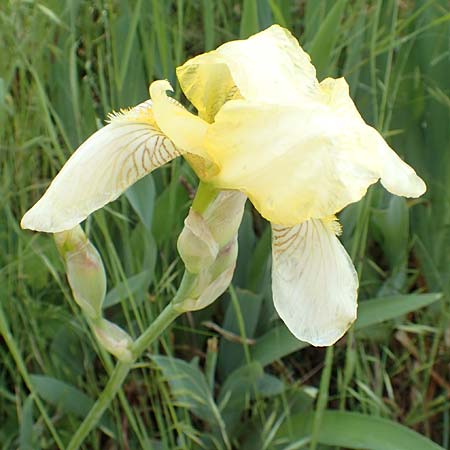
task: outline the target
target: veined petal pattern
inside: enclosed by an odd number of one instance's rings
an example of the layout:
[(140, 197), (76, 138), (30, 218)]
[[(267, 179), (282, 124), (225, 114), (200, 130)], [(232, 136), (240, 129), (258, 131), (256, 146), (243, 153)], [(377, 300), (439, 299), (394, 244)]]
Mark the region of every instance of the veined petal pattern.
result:
[(21, 223), (22, 227), (44, 232), (59, 232), (73, 228), (94, 211), (117, 198), (122, 192), (142, 177), (181, 154), (170, 139), (162, 133), (153, 118), (151, 102), (146, 102), (130, 110), (110, 115), (110, 123), (89, 137), (72, 155), (55, 178), (43, 196), (24, 216)]
[(336, 228), (331, 221), (313, 219), (292, 227), (272, 225), (272, 287), (274, 304), (278, 313), (289, 329), (297, 338), (316, 346), (325, 346), (333, 344), (344, 334), (356, 318), (358, 278), (351, 259), (335, 234)]

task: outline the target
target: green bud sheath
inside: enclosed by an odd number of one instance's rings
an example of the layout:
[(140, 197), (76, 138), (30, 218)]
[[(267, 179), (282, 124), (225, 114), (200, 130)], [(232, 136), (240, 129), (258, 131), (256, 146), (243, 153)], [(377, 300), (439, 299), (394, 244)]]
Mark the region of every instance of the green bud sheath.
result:
[(242, 219), (246, 198), (244, 194), (234, 191), (213, 191), (206, 188), (202, 182), (197, 193), (201, 197), (201, 201), (195, 201), (185, 221), (185, 226), (178, 240), (178, 250), (185, 265), (186, 271), (182, 286), (183, 293), (176, 305), (177, 310), (182, 312), (197, 310), (204, 308), (216, 300), (226, 289), (230, 283), (235, 269), (238, 248), (237, 239), (237, 232)]
[(219, 252), (219, 247), (202, 215), (191, 209), (185, 221), (185, 225), (178, 239), (177, 247), (181, 257), (188, 271), (192, 273), (199, 273), (204, 267), (208, 267), (214, 262)]
[(101, 318), (96, 320), (92, 323), (92, 329), (100, 345), (122, 362), (129, 362), (133, 360), (131, 348), (133, 341), (126, 331), (115, 324), (105, 319)]
[(75, 300), (85, 314), (91, 319), (95, 319), (101, 317), (102, 304), (104, 300), (106, 292), (106, 276), (102, 260), (97, 250), (87, 238), (79, 225), (71, 230), (55, 234), (55, 240), (58, 250), (63, 258), (65, 263), (68, 280)]

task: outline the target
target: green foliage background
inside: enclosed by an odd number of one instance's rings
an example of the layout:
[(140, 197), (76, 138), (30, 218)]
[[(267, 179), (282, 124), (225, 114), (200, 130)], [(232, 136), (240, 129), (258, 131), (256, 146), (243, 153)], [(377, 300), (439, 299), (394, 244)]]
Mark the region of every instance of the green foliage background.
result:
[[(327, 350), (310, 348), (292, 338), (273, 310), (270, 287), (270, 234), (266, 223), (248, 205), (240, 232), (239, 260), (231, 291), (206, 310), (183, 316), (137, 364), (111, 408), (85, 443), (85, 448), (162, 449), (189, 448), (288, 449), (311, 448), (430, 449), (450, 446), (450, 330), (449, 323), (450, 261), (450, 6), (448, 0), (171, 0), (64, 0), (0, 0), (0, 390), (0, 449), (63, 449), (103, 387), (114, 361), (97, 346), (70, 294), (61, 263), (50, 237), (20, 230), (19, 218), (37, 200), (69, 155), (87, 136), (100, 127), (109, 111), (133, 105), (148, 98), (147, 87), (153, 79), (167, 78), (175, 85), (174, 69), (178, 64), (225, 41), (249, 35), (276, 22), (291, 29), (311, 56), (320, 77), (345, 76), (364, 119), (382, 131), (394, 147), (428, 183), (427, 196), (413, 201), (391, 196), (376, 185), (362, 201), (345, 209), (340, 218), (344, 227), (343, 242), (354, 260), (361, 278), (359, 319), (354, 328), (335, 347)], [(182, 271), (175, 244), (197, 182), (187, 164), (178, 160), (140, 181), (121, 198), (90, 217), (84, 227), (104, 258), (109, 285), (105, 314), (137, 336), (175, 293)]]

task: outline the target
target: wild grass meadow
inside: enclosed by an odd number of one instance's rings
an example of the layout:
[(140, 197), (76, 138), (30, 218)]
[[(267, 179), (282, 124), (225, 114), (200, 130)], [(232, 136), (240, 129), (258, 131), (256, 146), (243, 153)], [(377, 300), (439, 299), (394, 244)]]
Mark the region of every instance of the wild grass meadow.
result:
[[(99, 347), (71, 294), (52, 236), (21, 230), (19, 220), (38, 198), (75, 148), (103, 124), (109, 112), (145, 101), (152, 80), (168, 78), (176, 89), (175, 96), (187, 106), (175, 77), (175, 68), (190, 57), (215, 48), (221, 43), (249, 35), (277, 23), (291, 30), (311, 56), (319, 78), (345, 76), (363, 118), (383, 133), (390, 144), (428, 184), (426, 196), (413, 200), (392, 196), (376, 184), (363, 200), (346, 208), (339, 217), (345, 231), (341, 239), (354, 262), (360, 278), (358, 321), (334, 347), (316, 349), (295, 339), (278, 317), (272, 305), (270, 228), (248, 202), (239, 234), (239, 257), (231, 288), (207, 309), (181, 316), (136, 363), (109, 408), (81, 446), (85, 449), (228, 449), (256, 450), (333, 449), (420, 450), (450, 448), (450, 3), (443, 0), (0, 0), (0, 449), (65, 449), (107, 382), (116, 361)], [(155, 318), (178, 290), (183, 268), (175, 246), (199, 180), (186, 162), (179, 158), (138, 182), (116, 201), (90, 216), (83, 227), (105, 260), (108, 290), (104, 306), (104, 315), (137, 337)]]

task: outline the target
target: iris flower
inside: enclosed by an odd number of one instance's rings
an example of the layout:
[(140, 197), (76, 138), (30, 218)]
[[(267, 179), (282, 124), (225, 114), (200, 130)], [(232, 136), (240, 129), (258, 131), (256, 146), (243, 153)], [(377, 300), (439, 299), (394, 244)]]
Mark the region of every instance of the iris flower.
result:
[(319, 83), (309, 57), (289, 31), (275, 25), (247, 39), (226, 43), (217, 49), (193, 58), (177, 69), (177, 77), (186, 96), (197, 110), (199, 115), (192, 114), (166, 93), (172, 89), (168, 81), (160, 80), (152, 83), (149, 90), (151, 99), (133, 108), (111, 115), (109, 123), (86, 140), (66, 163), (43, 196), (21, 221), (24, 228), (53, 233), (71, 229), (93, 212), (115, 199), (132, 184), (158, 167), (179, 156), (184, 156), (205, 186), (237, 196), (237, 203), (244, 194), (272, 227), (272, 285), (274, 305), (281, 318), (296, 337), (317, 346), (330, 345), (340, 338), (356, 318), (358, 278), (352, 261), (337, 237), (340, 228), (335, 215), (349, 204), (359, 201), (366, 193), (369, 186), (378, 181), (391, 193), (407, 197), (418, 197), (425, 192), (426, 186), (413, 169), (401, 160), (375, 129), (366, 124), (349, 96), (349, 88), (344, 78), (327, 78)]

